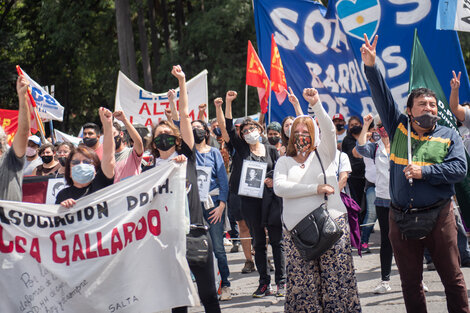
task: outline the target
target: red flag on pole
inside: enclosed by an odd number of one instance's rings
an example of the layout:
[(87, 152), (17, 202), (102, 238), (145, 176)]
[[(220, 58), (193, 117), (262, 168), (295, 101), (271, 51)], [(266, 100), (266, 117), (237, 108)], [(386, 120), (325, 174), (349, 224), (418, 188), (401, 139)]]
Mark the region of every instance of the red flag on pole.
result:
[(287, 85), (284, 71), (280, 55), (278, 48), (274, 39), (274, 35), (272, 33), (271, 48), (271, 58), (270, 77), (272, 89), (274, 92), (279, 103), (279, 105), (283, 103), (287, 95)]
[(253, 46), (252, 45), (251, 41), (248, 41), (247, 65), (246, 72), (246, 85), (257, 87), (261, 110), (262, 113), (266, 113), (268, 105), (268, 98), (269, 80), (265, 70)]

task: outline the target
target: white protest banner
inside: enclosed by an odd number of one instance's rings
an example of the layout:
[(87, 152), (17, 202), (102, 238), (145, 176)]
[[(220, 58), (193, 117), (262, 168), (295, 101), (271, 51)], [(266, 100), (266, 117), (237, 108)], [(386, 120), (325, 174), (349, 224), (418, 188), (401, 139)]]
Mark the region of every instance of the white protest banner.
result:
[(82, 138), (75, 137), (71, 135), (64, 133), (56, 129), (54, 129), (54, 131), (55, 137), (57, 142), (69, 142), (73, 144), (74, 146), (78, 146), (79, 144), (82, 140)]
[(63, 121), (63, 117), (64, 109), (57, 100), (46, 92), (43, 87), (30, 78), (26, 72), (23, 69), (22, 72), (25, 77), (30, 83), (32, 95), (37, 106), (40, 117), (43, 121), (48, 120), (52, 120)]
[(186, 259), (186, 247), (184, 223), (186, 165), (171, 162), (108, 187), (78, 200), (74, 208), (66, 209), (57, 205), (44, 205), (0, 200), (0, 258), (1, 262), (0, 281), (0, 312), (32, 312), (36, 313), (57, 312), (77, 313), (108, 312), (128, 313), (133, 312), (150, 313), (181, 306), (192, 306), (198, 302)]
[[(119, 72), (118, 79), (115, 102), (115, 110), (122, 110), (133, 124), (139, 123), (146, 126), (155, 125), (162, 119), (166, 119), (164, 110), (169, 107), (169, 101), (167, 96), (167, 92), (157, 94), (144, 90), (133, 82), (121, 72)], [(204, 70), (187, 82), (188, 104), (189, 114), (193, 120), (197, 119), (199, 104), (208, 104), (207, 70)], [(179, 87), (177, 90), (177, 102), (179, 105)]]

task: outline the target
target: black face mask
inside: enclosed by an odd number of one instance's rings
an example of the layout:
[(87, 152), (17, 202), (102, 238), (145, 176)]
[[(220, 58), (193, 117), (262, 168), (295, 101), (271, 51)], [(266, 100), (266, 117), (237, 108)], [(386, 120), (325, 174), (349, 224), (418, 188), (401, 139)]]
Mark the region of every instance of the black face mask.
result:
[(360, 134), (362, 130), (362, 126), (355, 126), (351, 128), (350, 131), (351, 134), (356, 135)]
[(193, 131), (194, 139), (196, 144), (200, 144), (205, 138), (206, 134), (206, 131), (203, 129), (198, 128), (194, 128)]
[(336, 130), (339, 131), (343, 130), (345, 127), (343, 124), (335, 124)]
[(440, 120), (440, 117), (433, 115), (430, 113), (426, 113), (424, 114), (416, 117), (412, 117), (412, 121), (413, 121), (419, 126), (425, 129), (429, 129), (433, 128), (437, 121)]
[(268, 141), (271, 145), (275, 145), (279, 143), (281, 139), (281, 137), (277, 136), (270, 136), (272, 137), (268, 137)]
[(52, 162), (53, 158), (53, 156), (41, 156), (42, 161), (44, 164), (48, 164), (48, 163)]
[(91, 148), (91, 147), (95, 146), (98, 141), (98, 139), (96, 138), (91, 138), (85, 137), (84, 139), (83, 137), (83, 142), (86, 146)]
[(115, 149), (119, 149), (122, 143), (122, 137), (121, 139), (120, 135), (118, 135), (114, 137), (115, 145)]
[(222, 134), (221, 129), (217, 127), (218, 128), (215, 128), (213, 129), (213, 133), (218, 137), (222, 136)]
[(66, 162), (66, 157), (59, 157), (58, 160), (61, 166), (64, 167)]
[(173, 147), (176, 143), (176, 136), (163, 133), (163, 134), (158, 135), (154, 140), (154, 142), (158, 150), (167, 151)]

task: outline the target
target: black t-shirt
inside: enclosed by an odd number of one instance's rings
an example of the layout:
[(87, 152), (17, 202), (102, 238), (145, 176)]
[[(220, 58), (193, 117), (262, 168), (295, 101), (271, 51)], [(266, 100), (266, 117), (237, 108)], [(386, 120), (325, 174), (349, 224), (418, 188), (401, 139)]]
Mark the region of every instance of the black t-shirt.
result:
[(114, 177), (110, 179), (106, 177), (100, 168), (96, 174), (94, 179), (92, 180), (91, 184), (86, 187), (78, 188), (72, 185), (72, 186), (65, 188), (58, 193), (56, 197), (56, 204), (60, 204), (63, 201), (71, 198), (75, 200), (99, 190), (113, 184)]
[(275, 163), (279, 157), (278, 151), (275, 147), (268, 144), (264, 144), (266, 151), (266, 155), (261, 157), (255, 155), (251, 153), (249, 145), (237, 134), (233, 125), (233, 119), (226, 119), (226, 127), (230, 138), (230, 142), (235, 150), (232, 162), (232, 172), (229, 183), (229, 191), (238, 194), (238, 191), (240, 182), (240, 178), (244, 159), (268, 163), (267, 164), (267, 173), (266, 177), (272, 178), (272, 175)]
[(365, 176), (365, 165), (363, 159), (354, 157), (352, 153), (353, 148), (356, 146), (356, 140), (352, 135), (348, 133), (348, 135), (343, 139), (342, 146), (342, 151), (344, 152), (348, 155), (351, 165), (352, 171), (350, 175), (351, 177), (358, 178), (364, 178)]

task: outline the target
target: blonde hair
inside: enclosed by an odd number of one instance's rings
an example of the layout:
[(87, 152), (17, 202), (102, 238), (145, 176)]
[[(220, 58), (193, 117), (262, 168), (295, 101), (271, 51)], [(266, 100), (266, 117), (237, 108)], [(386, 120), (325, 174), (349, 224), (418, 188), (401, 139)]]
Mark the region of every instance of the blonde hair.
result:
[(286, 155), (292, 157), (296, 156), (297, 152), (295, 146), (295, 132), (294, 134), (296, 127), (300, 124), (304, 124), (307, 128), (312, 141), (311, 145), (307, 151), (308, 154), (316, 149), (315, 144), (315, 128), (313, 119), (309, 116), (300, 116), (295, 119), (292, 125), (291, 132), (288, 143)]

